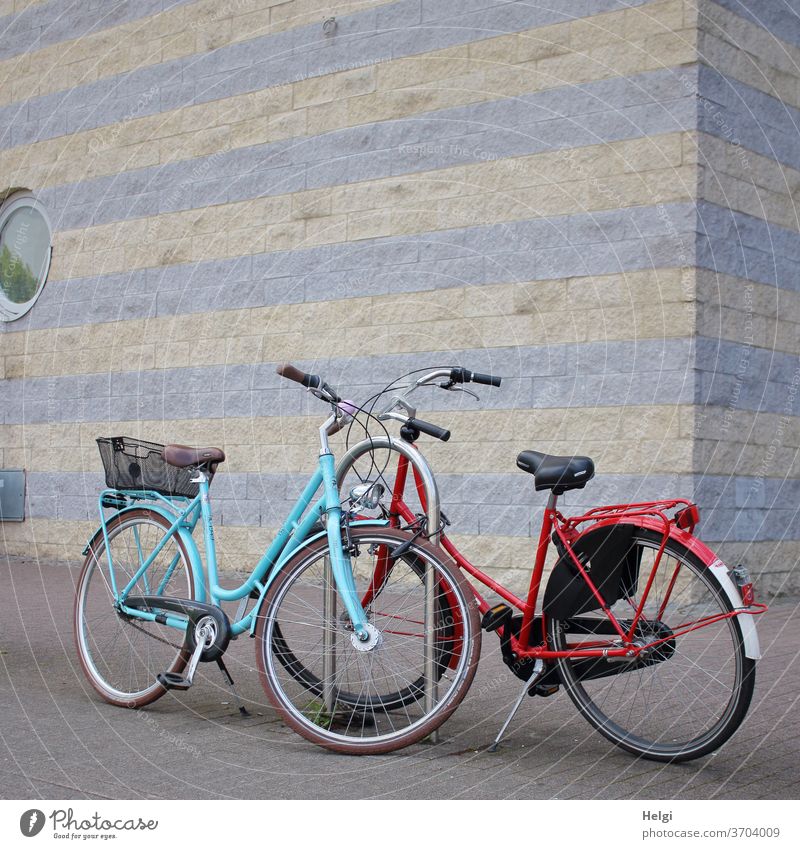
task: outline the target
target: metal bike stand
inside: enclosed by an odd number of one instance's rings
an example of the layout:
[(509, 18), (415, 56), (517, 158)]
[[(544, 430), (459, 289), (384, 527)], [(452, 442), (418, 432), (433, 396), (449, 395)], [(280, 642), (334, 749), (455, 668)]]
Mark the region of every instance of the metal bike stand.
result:
[[(383, 436), (364, 440), (351, 448), (342, 457), (337, 469), (337, 482), (340, 488), (347, 474), (359, 458), (377, 449), (384, 449), (396, 452), (406, 457), (419, 474), (422, 481), (425, 494), (427, 526), (430, 534), (429, 538), (435, 546), (438, 542), (440, 522), (440, 502), (437, 484), (429, 465), (421, 453), (412, 445), (404, 441)], [(438, 687), (435, 675), (435, 571), (432, 565), (428, 564), (425, 571), (424, 651), (424, 675), (425, 683), (424, 702), (426, 714), (434, 709), (436, 704)], [(438, 729), (428, 736), (432, 743), (438, 742)]]

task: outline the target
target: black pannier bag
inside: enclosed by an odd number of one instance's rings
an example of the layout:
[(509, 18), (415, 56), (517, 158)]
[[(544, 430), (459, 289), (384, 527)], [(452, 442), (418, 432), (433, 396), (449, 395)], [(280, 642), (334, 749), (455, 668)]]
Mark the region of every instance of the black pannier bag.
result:
[[(587, 530), (572, 546), (573, 551), (609, 607), (621, 598), (628, 598), (635, 595), (637, 588), (642, 548), (633, 544), (634, 524), (617, 524)], [(546, 615), (561, 620), (599, 609), (600, 605), (568, 553), (563, 550), (554, 567), (544, 595), (543, 610)]]

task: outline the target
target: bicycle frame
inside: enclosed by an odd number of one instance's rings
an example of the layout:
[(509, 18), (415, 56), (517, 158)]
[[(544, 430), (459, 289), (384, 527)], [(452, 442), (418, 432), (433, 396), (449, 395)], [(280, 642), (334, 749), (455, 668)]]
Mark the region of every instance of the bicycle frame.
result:
[[(536, 548), (536, 555), (526, 598), (520, 598), (486, 574), (466, 558), (443, 531), (439, 536), (439, 543), (463, 570), (522, 613), (519, 635), (510, 634), (511, 647), (517, 656), (547, 661), (562, 657), (630, 657), (668, 640), (727, 618), (742, 616), (743, 632), (749, 656), (759, 656), (757, 639), (751, 617), (767, 610), (765, 605), (753, 603), (745, 607), (721, 563), (712, 552), (691, 534), (677, 528), (664, 511), (694, 506), (684, 498), (598, 508), (582, 515), (566, 518), (557, 509), (557, 496), (550, 492)], [(676, 625), (670, 636), (638, 646), (633, 646), (633, 639), (668, 541), (677, 534), (681, 537), (679, 541), (697, 553), (710, 569), (714, 569), (733, 604), (734, 610), (695, 622)], [(630, 622), (624, 627), (610, 609), (572, 548), (572, 544), (580, 535), (578, 526), (586, 523), (593, 527), (609, 524), (627, 523), (660, 531), (663, 537), (641, 599)], [(589, 644), (561, 651), (551, 649), (544, 643), (535, 646), (531, 641), (548, 547), (554, 533), (589, 588), (616, 634), (619, 648), (608, 648), (608, 641), (594, 648)], [(417, 518), (404, 499), (410, 462), (408, 457), (402, 454), (399, 458), (390, 507), (390, 523), (413, 522)], [(426, 485), (415, 464), (411, 464), (415, 486), (422, 508), (426, 509)], [(663, 613), (677, 578), (677, 569), (670, 579), (665, 597), (660, 606), (659, 615)], [(473, 590), (480, 612), (485, 613), (491, 606), (473, 585)], [(547, 633), (542, 613), (542, 634)]]
[[(267, 591), (282, 567), (299, 548), (319, 538), (320, 534), (309, 536), (312, 528), (323, 516), (327, 516), (326, 529), (330, 549), (333, 577), (355, 631), (364, 631), (366, 618), (356, 590), (349, 557), (342, 547), (341, 526), (342, 513), (332, 453), (320, 453), (318, 467), (303, 490), (275, 538), (243, 584), (233, 589), (224, 589), (219, 582), (217, 556), (213, 528), (208, 479), (200, 469), (196, 483), (200, 484), (198, 495), (180, 508), (175, 499), (152, 491), (102, 490), (98, 501), (112, 589), (120, 611), (133, 618), (155, 621), (156, 616), (170, 626), (185, 631), (188, 619), (179, 616), (145, 611), (127, 606), (125, 600), (139, 580), (146, 577), (147, 570), (175, 532), (185, 543), (195, 577), (201, 580), (201, 600), (205, 600), (206, 583), (198, 552), (191, 535), (198, 522), (202, 523), (208, 594), (213, 604), (249, 598), (254, 589), (258, 594), (258, 600), (250, 612), (231, 624), (232, 635), (237, 636), (247, 630), (253, 632), (257, 615)], [(147, 506), (172, 523), (158, 544), (145, 559), (139, 550), (140, 566), (125, 586), (118, 589), (110, 548), (103, 503), (105, 495), (121, 493), (134, 500), (149, 500), (157, 503)], [(176, 555), (161, 581), (164, 585), (180, 559)], [(324, 491), (312, 508), (308, 509), (321, 487)]]

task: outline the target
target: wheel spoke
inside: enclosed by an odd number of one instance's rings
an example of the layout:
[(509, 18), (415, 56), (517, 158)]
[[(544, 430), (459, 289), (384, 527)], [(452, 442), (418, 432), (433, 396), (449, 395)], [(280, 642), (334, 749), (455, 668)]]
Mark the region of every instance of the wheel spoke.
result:
[[(92, 685), (109, 702), (133, 706), (147, 704), (164, 693), (155, 679), (159, 672), (181, 670), (186, 663), (182, 651), (174, 646), (176, 632), (173, 628), (144, 620), (137, 620), (135, 624), (115, 610), (104, 540), (88, 557), (78, 584), (75, 621), (82, 664)], [(150, 552), (154, 551), (169, 527), (165, 520), (150, 511), (140, 509), (114, 517), (108, 523), (108, 542), (118, 587), (126, 586)], [(174, 597), (194, 598), (194, 590), (191, 569), (177, 537), (173, 534), (131, 591), (131, 595), (156, 593)]]
[[(323, 608), (326, 545), (322, 543), (312, 551), (297, 554), (270, 590), (267, 604), (258, 624), (260, 670), (266, 691), (296, 729), (316, 742), (343, 750), (371, 744), (395, 749), (428, 732), (455, 691), (460, 699), (478, 656), (471, 654), (470, 629), (476, 625), (476, 615), (467, 605), (467, 593), (440, 563), (433, 562), (437, 572), (437, 585), (443, 584), (448, 593), (437, 591), (434, 616), (436, 665), (440, 693), (432, 711), (426, 715), (424, 700), (424, 643), (419, 632), (424, 621), (426, 559), (410, 551), (396, 559), (367, 610), (369, 627), (379, 640), (373, 647), (363, 650), (353, 642), (353, 631), (346, 616), (326, 623)], [(372, 579), (378, 558), (370, 549), (385, 544), (390, 550), (406, 539), (399, 531), (353, 531), (358, 543), (352, 561), (357, 593), (363, 598)], [(336, 647), (335, 681), (322, 681), (322, 633), (332, 636)], [(336, 694), (336, 707), (332, 716), (319, 706), (327, 685), (332, 685)], [(452, 677), (441, 678), (451, 659), (450, 651), (458, 651)], [(458, 649), (454, 622), (464, 623)], [(449, 599), (456, 599), (457, 609), (451, 609)]]
[[(752, 675), (745, 677), (745, 657), (734, 618), (712, 619), (730, 611), (729, 602), (711, 573), (677, 545), (671, 543), (655, 576), (637, 632), (644, 645), (654, 639), (662, 640), (648, 659), (629, 667), (609, 667), (610, 676), (579, 680), (579, 662), (565, 659), (558, 662), (568, 693), (587, 719), (615, 743), (634, 752), (662, 760), (685, 759), (709, 752), (726, 740), (742, 720), (752, 691)], [(661, 539), (659, 534), (639, 531), (633, 543), (640, 548), (639, 590), (646, 586)], [(621, 620), (640, 604), (640, 598), (619, 601), (611, 610)], [(550, 636), (555, 646), (566, 646), (566, 635), (557, 622), (550, 621)], [(696, 630), (680, 633), (686, 621), (702, 623)]]

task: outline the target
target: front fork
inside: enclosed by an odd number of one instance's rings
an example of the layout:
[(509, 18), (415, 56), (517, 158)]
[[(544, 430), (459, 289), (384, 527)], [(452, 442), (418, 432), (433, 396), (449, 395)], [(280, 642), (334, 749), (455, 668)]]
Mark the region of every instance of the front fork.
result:
[[(329, 545), (329, 561), (333, 579), (353, 627), (356, 638), (363, 643), (369, 641), (370, 634), (367, 628), (367, 618), (356, 589), (349, 552), (345, 550), (342, 538), (342, 512), (336, 478), (333, 454), (328, 453), (320, 456), (325, 492), (326, 513), (327, 517), (326, 528)], [(335, 594), (326, 592), (324, 600), (324, 619), (332, 625), (325, 629), (325, 640), (333, 639), (333, 624), (336, 618), (335, 601)], [(333, 610), (328, 609), (333, 604)]]

